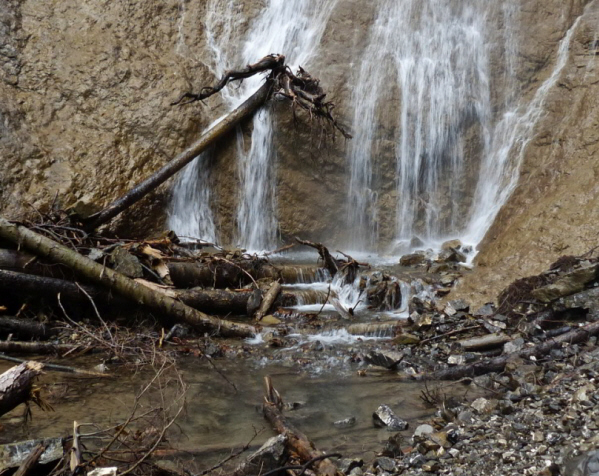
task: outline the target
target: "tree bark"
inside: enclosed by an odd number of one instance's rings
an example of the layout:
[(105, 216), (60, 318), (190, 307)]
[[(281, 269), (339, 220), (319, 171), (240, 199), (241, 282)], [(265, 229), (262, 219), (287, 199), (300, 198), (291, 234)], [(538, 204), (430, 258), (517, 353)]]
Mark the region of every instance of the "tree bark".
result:
[(29, 319), (19, 318), (8, 316), (2, 316), (0, 319), (0, 331), (7, 334), (9, 333), (16, 334), (22, 338), (29, 338), (46, 339), (58, 333), (58, 330), (54, 329), (47, 325)]
[(20, 404), (29, 400), (34, 379), (42, 372), (43, 364), (37, 362), (29, 361), (9, 369), (0, 376), (0, 416), (10, 411)]
[(222, 288), (233, 287), (241, 287), (252, 282), (250, 276), (255, 280), (262, 279), (280, 280), (284, 284), (302, 282), (307, 277), (316, 279), (321, 268), (311, 267), (275, 266), (269, 263), (263, 262), (259, 260), (240, 260), (233, 262), (219, 260), (204, 262), (178, 262), (172, 261), (167, 263), (169, 274), (175, 286), (179, 288), (208, 287)]
[(42, 256), (54, 262), (62, 263), (72, 268), (74, 272), (132, 301), (155, 311), (166, 318), (164, 324), (171, 325), (177, 322), (183, 322), (201, 330), (211, 332), (225, 336), (250, 337), (256, 335), (256, 329), (252, 326), (230, 322), (209, 316), (169, 297), (148, 288), (67, 248), (22, 226), (13, 224), (0, 217), (0, 236), (14, 243), (22, 246), (38, 256)]
[(229, 113), (210, 129), (204, 132), (198, 140), (168, 163), (164, 167), (111, 204), (103, 210), (89, 217), (84, 220), (84, 230), (91, 231), (106, 223), (126, 209), (137, 202), (150, 192), (163, 183), (236, 126), (240, 121), (249, 116), (265, 102), (272, 86), (271, 81), (266, 81), (256, 92), (237, 108)]
[[(263, 412), (266, 418), (277, 432), (286, 436), (291, 450), (294, 452), (305, 462), (325, 454), (320, 451), (318, 451), (308, 437), (290, 423), (284, 416), (282, 412), (282, 401), (279, 394), (273, 386), (270, 378), (268, 375), (265, 379), (265, 395), (264, 399)], [(330, 476), (335, 476), (337, 473), (336, 465), (328, 459), (324, 459), (314, 463), (317, 475)]]

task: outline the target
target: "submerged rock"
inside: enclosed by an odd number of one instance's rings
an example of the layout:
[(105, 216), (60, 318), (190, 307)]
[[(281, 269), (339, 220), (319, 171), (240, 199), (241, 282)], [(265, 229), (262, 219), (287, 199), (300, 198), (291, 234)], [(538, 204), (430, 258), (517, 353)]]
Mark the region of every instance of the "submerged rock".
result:
[(410, 426), (407, 422), (398, 417), (388, 405), (382, 404), (378, 408), (373, 414), (373, 422), (375, 427), (386, 427), (388, 431), (402, 431), (406, 430)]
[(333, 425), (338, 428), (348, 428), (354, 426), (356, 423), (356, 418), (352, 416), (344, 419), (333, 422)]

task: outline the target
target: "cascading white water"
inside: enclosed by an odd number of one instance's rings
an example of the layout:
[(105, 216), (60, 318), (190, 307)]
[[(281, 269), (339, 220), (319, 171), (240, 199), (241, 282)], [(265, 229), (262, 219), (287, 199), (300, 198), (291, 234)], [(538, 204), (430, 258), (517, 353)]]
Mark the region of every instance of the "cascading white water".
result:
[[(267, 54), (276, 53), (284, 54), (289, 67), (309, 66), (309, 60), (316, 52), (333, 8), (337, 0), (269, 0), (253, 22), (245, 35), (240, 31), (238, 11), (242, 10), (243, 3), (238, 0), (219, 1), (211, 0), (207, 8), (206, 31), (209, 46), (213, 55), (212, 70), (218, 78), (227, 69), (255, 62)], [(275, 246), (277, 228), (275, 190), (275, 153), (272, 142), (273, 134), (273, 121), (269, 111), (265, 109), (254, 117), (250, 149), (246, 152), (241, 132), (238, 132), (239, 175), (241, 187), (237, 217), (237, 236), (238, 244), (250, 250), (262, 250)], [(198, 190), (209, 190), (209, 183), (200, 181), (205, 178), (189, 165), (175, 188), (174, 204), (169, 224), (177, 233), (198, 237), (197, 233), (208, 234), (202, 227), (215, 231), (210, 210), (209, 193), (197, 194)], [(246, 80), (238, 86), (225, 88), (222, 94), (231, 110), (258, 88), (263, 78), (256, 76)], [(193, 229), (183, 228), (189, 224), (191, 214), (203, 223)]]
[(480, 180), (478, 182), (470, 220), (464, 236), (464, 241), (475, 244), (480, 242), (491, 225), (494, 219), (515, 188), (519, 174), (519, 169), (523, 159), (526, 147), (532, 138), (534, 128), (544, 113), (544, 104), (548, 94), (558, 80), (564, 67), (567, 62), (571, 39), (582, 17), (578, 17), (559, 44), (557, 57), (552, 73), (537, 90), (532, 100), (528, 104), (506, 113), (495, 128), (491, 153), (486, 156), (481, 166)]
[(378, 3), (378, 11), (370, 34), (368, 52), (377, 51), (365, 56), (358, 78), (354, 100), (354, 128), (356, 132), (349, 158), (351, 174), (349, 189), (349, 220), (356, 247), (373, 245), (371, 237), (376, 238), (376, 204), (377, 190), (373, 188), (373, 159), (377, 153), (376, 142), (389, 139), (395, 143), (397, 192), (396, 238), (408, 242), (416, 235), (429, 242), (451, 233), (459, 224), (459, 206), (462, 193), (451, 179), (462, 176), (465, 158), (463, 130), (474, 122), (479, 123), (483, 150), (487, 147), (491, 113), (489, 75), (489, 43), (486, 37), (486, 11), (480, 2), (457, 2), (449, 0), (386, 0)]

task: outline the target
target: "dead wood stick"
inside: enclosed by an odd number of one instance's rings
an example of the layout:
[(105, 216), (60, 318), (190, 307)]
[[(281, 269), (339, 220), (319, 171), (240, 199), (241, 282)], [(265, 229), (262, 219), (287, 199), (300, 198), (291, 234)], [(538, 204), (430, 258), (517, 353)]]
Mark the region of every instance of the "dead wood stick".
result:
[(241, 121), (250, 115), (266, 101), (271, 87), (271, 81), (266, 81), (257, 91), (238, 107), (226, 115), (215, 125), (201, 135), (199, 139), (158, 171), (101, 211), (85, 219), (85, 230), (90, 231), (106, 223), (126, 209), (137, 202), (172, 176), (236, 126)]
[(236, 80), (240, 80), (248, 78), (262, 72), (269, 71), (284, 67), (285, 57), (284, 55), (271, 54), (264, 57), (256, 63), (248, 65), (244, 68), (237, 70), (229, 70), (225, 72), (223, 76), (215, 86), (202, 88), (199, 94), (188, 92), (184, 93), (175, 101), (171, 105), (182, 105), (203, 100), (219, 92), (230, 82)]
[(11, 223), (0, 217), (0, 236), (14, 243), (19, 244), (35, 254), (66, 265), (73, 269), (76, 273), (136, 303), (158, 312), (163, 317), (167, 325), (172, 325), (177, 322), (183, 322), (204, 331), (208, 331), (225, 336), (250, 337), (256, 335), (256, 329), (252, 326), (236, 323), (215, 318), (194, 309), (178, 301), (134, 281), (121, 274), (103, 266), (65, 247), (22, 226)]
[(46, 448), (43, 444), (38, 444), (30, 453), (25, 460), (19, 467), (13, 476), (26, 476), (31, 473), (32, 470), (39, 460)]
[(0, 341), (0, 352), (5, 353), (37, 354), (56, 354), (69, 351), (81, 347), (81, 345), (73, 344), (58, 344), (46, 342), (33, 342), (11, 341)]
[(255, 315), (255, 320), (259, 321), (266, 315), (272, 306), (281, 291), (282, 287), (279, 281), (274, 281), (271, 285), (269, 289), (264, 296), (261, 303), (259, 308)]
[(337, 261), (333, 258), (329, 251), (327, 247), (326, 247), (320, 243), (316, 243), (305, 240), (301, 240), (300, 238), (296, 237), (296, 241), (300, 244), (308, 246), (315, 248), (318, 252), (322, 260), (324, 261), (325, 267), (329, 272), (331, 276), (335, 276), (339, 269)]
[(41, 373), (43, 366), (40, 362), (28, 361), (12, 368), (0, 375), (0, 415), (5, 414), (20, 404), (24, 403), (30, 399), (32, 387), (35, 378)]
[(538, 358), (547, 354), (553, 349), (560, 347), (565, 343), (572, 344), (576, 344), (586, 342), (591, 336), (599, 334), (599, 322), (594, 322), (582, 327), (548, 340), (542, 343), (515, 353), (507, 354), (491, 359), (485, 359), (471, 364), (458, 366), (426, 374), (422, 374), (412, 377), (416, 380), (458, 380), (467, 377), (473, 377), (493, 372), (501, 372), (510, 359), (514, 356), (526, 359), (533, 357)]
[(45, 324), (37, 322), (31, 319), (19, 318), (8, 316), (2, 316), (0, 319), (0, 331), (7, 333), (17, 334), (22, 338), (30, 338), (32, 337), (40, 339), (46, 339), (58, 333), (58, 330), (51, 327)]
[[(331, 461), (327, 459), (325, 454), (317, 450), (307, 436), (297, 429), (287, 421), (282, 412), (282, 401), (279, 394), (273, 386), (271, 379), (268, 375), (265, 379), (265, 395), (264, 399), (263, 412), (266, 418), (277, 432), (286, 436), (291, 450), (299, 455), (304, 462), (315, 460), (314, 466), (318, 475), (329, 476), (335, 476), (337, 473), (336, 465)], [(316, 460), (321, 457), (326, 459)]]
[[(95, 377), (103, 377), (101, 378), (112, 377), (108, 374), (107, 374), (80, 369), (74, 367), (66, 366), (55, 364), (47, 363), (43, 363), (43, 370), (49, 370), (67, 373), (70, 373)], [(0, 354), (0, 360), (4, 360), (13, 362), (18, 363), (23, 363), (28, 361), (14, 357)]]

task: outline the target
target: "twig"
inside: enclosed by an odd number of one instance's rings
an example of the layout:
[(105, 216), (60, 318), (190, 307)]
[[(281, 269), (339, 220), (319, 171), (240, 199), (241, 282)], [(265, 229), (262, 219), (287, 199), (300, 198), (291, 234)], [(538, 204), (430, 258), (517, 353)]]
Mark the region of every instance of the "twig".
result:
[(336, 453), (327, 455), (321, 455), (313, 458), (302, 465), (294, 465), (282, 467), (275, 469), (263, 474), (262, 476), (268, 476), (277, 474), (277, 473), (289, 470), (302, 470), (297, 476), (302, 476), (309, 467), (312, 464), (318, 461), (325, 459), (334, 457), (341, 458), (342, 454)]
[[(80, 374), (81, 375), (87, 375), (97, 377), (103, 377), (101, 378), (111, 377), (111, 375), (79, 369), (74, 367), (65, 366), (56, 364), (46, 363), (40, 362), (44, 365), (44, 370), (52, 370), (60, 372)], [(0, 353), (0, 360), (4, 360), (19, 363), (27, 362), (32, 359), (21, 359), (14, 357), (9, 356)]]
[(211, 356), (205, 355), (206, 359), (217, 373), (230, 385), (234, 388), (236, 394), (237, 392), (238, 394), (238, 390), (235, 384), (229, 380), (225, 374), (218, 369), (212, 360)]
[(481, 325), (474, 325), (476, 326), (472, 326), (459, 329), (456, 329), (443, 334), (438, 335), (427, 339), (422, 340), (419, 345), (422, 345), (431, 341), (432, 341), (446, 337), (471, 330), (477, 329), (481, 327)]
[(318, 312), (315, 317), (318, 317), (323, 310), (328, 301), (331, 291), (331, 283), (329, 283), (327, 295), (323, 303), (323, 304)]
[(265, 430), (263, 428), (257, 431), (254, 428), (254, 434), (250, 440), (239, 450), (233, 453), (221, 461), (210, 468), (201, 472), (193, 476), (203, 476), (221, 467), (229, 461), (235, 458), (248, 449), (255, 438)]

